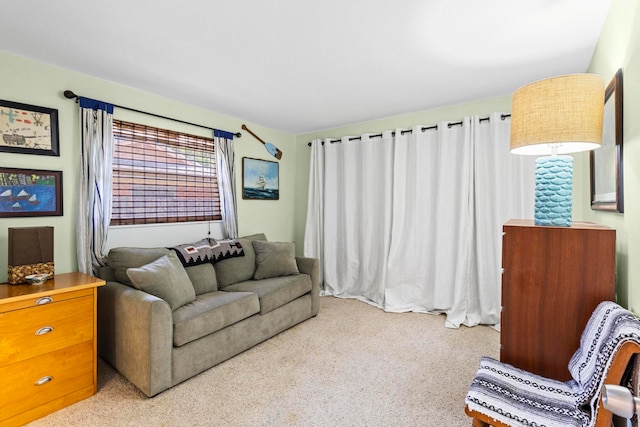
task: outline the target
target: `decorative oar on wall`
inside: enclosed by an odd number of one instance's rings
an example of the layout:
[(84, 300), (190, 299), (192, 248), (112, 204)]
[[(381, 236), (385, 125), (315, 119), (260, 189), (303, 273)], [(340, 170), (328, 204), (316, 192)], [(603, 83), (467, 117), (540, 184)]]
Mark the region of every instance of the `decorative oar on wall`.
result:
[(248, 132), (259, 141), (263, 144), (264, 144), (266, 149), (270, 154), (278, 159), (281, 159), (283, 152), (280, 150), (272, 144), (263, 140), (254, 133), (244, 124), (243, 123), (242, 128), (242, 129), (247, 131)]

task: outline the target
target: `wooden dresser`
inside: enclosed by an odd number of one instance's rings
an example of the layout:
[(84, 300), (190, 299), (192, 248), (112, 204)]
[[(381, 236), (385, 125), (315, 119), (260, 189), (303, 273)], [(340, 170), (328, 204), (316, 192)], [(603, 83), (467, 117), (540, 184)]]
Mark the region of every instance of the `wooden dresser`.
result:
[(570, 227), (535, 226), (531, 220), (511, 220), (503, 226), (502, 262), (503, 266), (502, 285), (501, 340), (500, 360), (539, 375), (564, 381), (569, 380), (568, 364), (571, 357), (578, 347), (582, 332), (595, 307), (603, 300), (615, 301), (616, 230), (591, 223), (575, 223)]
[(16, 285), (0, 284), (0, 425), (22, 425), (95, 394), (97, 388), (96, 317), (97, 287), (105, 284), (103, 280), (81, 273), (60, 274), (40, 285)]

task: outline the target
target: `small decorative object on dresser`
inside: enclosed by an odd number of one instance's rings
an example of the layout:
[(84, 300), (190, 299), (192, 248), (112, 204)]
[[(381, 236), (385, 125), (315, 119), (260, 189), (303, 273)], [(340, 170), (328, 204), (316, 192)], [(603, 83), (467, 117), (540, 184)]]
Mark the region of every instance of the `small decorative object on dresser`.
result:
[(50, 274), (32, 274), (25, 277), (28, 283), (35, 285), (39, 285), (44, 283), (50, 278)]
[(96, 315), (97, 287), (106, 284), (103, 280), (81, 273), (58, 274), (39, 286), (0, 284), (0, 376), (0, 389), (2, 393), (2, 401), (0, 405), (0, 425), (22, 425), (95, 394), (97, 390), (96, 339)]

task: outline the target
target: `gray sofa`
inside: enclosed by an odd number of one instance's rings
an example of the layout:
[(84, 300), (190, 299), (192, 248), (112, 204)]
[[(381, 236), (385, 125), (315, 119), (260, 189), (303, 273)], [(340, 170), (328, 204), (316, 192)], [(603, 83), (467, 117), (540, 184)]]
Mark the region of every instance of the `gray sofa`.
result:
[(114, 248), (108, 253), (108, 267), (102, 267), (97, 274), (108, 283), (98, 289), (98, 353), (145, 394), (151, 397), (317, 314), (319, 307), (319, 260), (294, 256), (292, 243), (267, 242), (263, 233), (238, 239), (244, 251), (244, 256), (186, 266), (171, 248)]

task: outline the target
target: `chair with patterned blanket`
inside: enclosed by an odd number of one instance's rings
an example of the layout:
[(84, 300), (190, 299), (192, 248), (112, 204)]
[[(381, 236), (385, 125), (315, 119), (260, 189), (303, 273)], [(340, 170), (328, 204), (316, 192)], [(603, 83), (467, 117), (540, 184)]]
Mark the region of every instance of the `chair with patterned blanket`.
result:
[(475, 427), (493, 426), (498, 427), (534, 426), (561, 427), (573, 426), (584, 427), (598, 427), (611, 426), (612, 414), (602, 407), (601, 397), (604, 384), (620, 384), (633, 356), (640, 353), (640, 319), (613, 302), (606, 301), (599, 304), (590, 318), (582, 334), (579, 347), (570, 360), (568, 368), (572, 379), (566, 382), (545, 378), (486, 357), (481, 358), (480, 367), (467, 393), (465, 411), (473, 420), (471, 424)]

